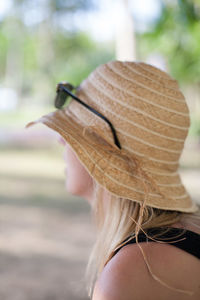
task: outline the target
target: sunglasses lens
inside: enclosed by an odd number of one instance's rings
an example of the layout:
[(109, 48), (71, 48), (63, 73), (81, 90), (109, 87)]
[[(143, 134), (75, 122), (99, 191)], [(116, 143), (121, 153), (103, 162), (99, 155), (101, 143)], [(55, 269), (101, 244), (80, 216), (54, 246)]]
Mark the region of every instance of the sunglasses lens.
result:
[(55, 100), (55, 107), (59, 109), (60, 108), (63, 106), (66, 100), (67, 96), (65, 92), (60, 90), (56, 92), (58, 93), (57, 94)]
[[(66, 106), (68, 106), (72, 99), (66, 92), (66, 91), (62, 89), (60, 84), (58, 84), (57, 89), (57, 94), (55, 100), (55, 107), (59, 109), (62, 108), (62, 107), (65, 103), (66, 102)], [(68, 83), (66, 83), (62, 84), (65, 88), (66, 88), (71, 91), (72, 90), (75, 88), (70, 84)], [(65, 101), (67, 100), (67, 102)]]

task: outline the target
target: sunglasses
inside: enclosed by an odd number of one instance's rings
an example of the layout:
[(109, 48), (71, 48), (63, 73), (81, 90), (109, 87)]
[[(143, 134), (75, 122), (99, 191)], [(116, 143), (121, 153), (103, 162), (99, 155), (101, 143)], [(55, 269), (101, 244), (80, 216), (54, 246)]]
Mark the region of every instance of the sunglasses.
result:
[(84, 102), (82, 100), (72, 93), (73, 90), (77, 89), (77, 87), (75, 87), (69, 83), (58, 83), (56, 91), (55, 106), (57, 109), (61, 109), (66, 102), (66, 106), (68, 106), (72, 99), (72, 98), (78, 102), (86, 108), (95, 114), (106, 122), (109, 126), (112, 132), (114, 140), (114, 142), (119, 149), (121, 149), (121, 146), (115, 130), (114, 127), (110, 121), (103, 115), (90, 106)]

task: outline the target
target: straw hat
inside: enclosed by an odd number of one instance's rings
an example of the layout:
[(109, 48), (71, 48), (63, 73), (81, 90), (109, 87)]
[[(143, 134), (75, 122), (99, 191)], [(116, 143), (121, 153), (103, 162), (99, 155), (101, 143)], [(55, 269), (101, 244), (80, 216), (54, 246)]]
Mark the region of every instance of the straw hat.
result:
[(177, 81), (172, 79), (168, 74), (146, 63), (136, 62), (112, 61), (106, 64), (101, 65), (88, 76), (81, 84), (76, 93), (79, 98), (108, 118), (116, 130), (122, 149), (118, 148), (114, 143), (112, 133), (107, 123), (73, 99), (68, 106), (46, 115), (35, 121), (27, 124), (26, 128), (38, 122), (43, 123), (60, 134), (71, 146), (91, 176), (102, 186), (115, 195), (135, 201), (156, 208), (186, 212), (196, 212), (197, 206), (192, 201), (182, 183), (178, 172), (179, 160), (190, 125), (189, 111), (184, 97), (179, 89)]

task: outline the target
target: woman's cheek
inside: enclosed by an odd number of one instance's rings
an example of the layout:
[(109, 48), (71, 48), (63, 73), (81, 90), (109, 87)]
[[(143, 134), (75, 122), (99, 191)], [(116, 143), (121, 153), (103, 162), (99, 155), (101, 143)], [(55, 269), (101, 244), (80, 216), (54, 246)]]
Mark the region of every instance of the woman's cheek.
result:
[(80, 164), (78, 168), (77, 165), (72, 166), (71, 163), (66, 170), (66, 187), (68, 192), (75, 195), (80, 196), (84, 196), (85, 193), (87, 188), (90, 177), (86, 170), (83, 168), (81, 164)]
[(86, 191), (85, 190), (87, 189), (88, 181), (90, 177), (88, 173), (84, 167), (82, 165), (71, 148), (67, 145), (65, 149), (64, 157), (66, 162), (66, 166), (65, 170), (66, 180), (65, 185), (68, 192), (75, 195), (79, 196), (83, 196)]

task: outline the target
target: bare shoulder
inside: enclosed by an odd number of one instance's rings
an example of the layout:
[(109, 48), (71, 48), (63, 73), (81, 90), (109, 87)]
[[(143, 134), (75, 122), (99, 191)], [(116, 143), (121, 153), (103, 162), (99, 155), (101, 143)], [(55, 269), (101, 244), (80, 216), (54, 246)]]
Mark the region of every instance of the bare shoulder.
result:
[(200, 284), (199, 280), (200, 276), (200, 261), (196, 258), (173, 246), (168, 244), (151, 243), (140, 243), (154, 274), (170, 286), (180, 289), (194, 291), (194, 295), (192, 297), (182, 293), (179, 293), (160, 284), (152, 277), (145, 262), (140, 248), (135, 244), (128, 245), (122, 248), (107, 264), (97, 280), (94, 291), (93, 300), (133, 300), (152, 299), (175, 300), (179, 299), (186, 300), (196, 300), (200, 298)]
[(97, 281), (95, 287), (94, 291), (93, 300), (124, 300), (133, 299), (133, 288), (132, 283), (136, 284), (135, 283), (139, 277), (136, 270), (140, 271), (140, 276), (142, 276), (142, 268), (144, 272), (144, 264), (141, 258), (141, 254), (138, 250), (138, 247), (135, 247), (135, 245), (128, 245), (121, 249), (108, 263), (104, 268)]

